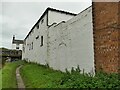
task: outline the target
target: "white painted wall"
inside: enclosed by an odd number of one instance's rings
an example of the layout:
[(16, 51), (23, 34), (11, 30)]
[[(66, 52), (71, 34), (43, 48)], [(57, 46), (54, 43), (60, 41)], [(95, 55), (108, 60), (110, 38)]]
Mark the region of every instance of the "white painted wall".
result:
[[(35, 27), (32, 32), (28, 37), (26, 40), (26, 45), (24, 45), (25, 49), (25, 53), (23, 50), (23, 54), (22, 57), (23, 55), (22, 59), (30, 60), (32, 62), (41, 63), (42, 64), (46, 64), (46, 61), (45, 63), (47, 56), (46, 52), (47, 54), (47, 15), (46, 15), (43, 17), (44, 21), (41, 25), (41, 20), (39, 23), (39, 29), (38, 29)], [(43, 45), (44, 44), (41, 48), (40, 44), (41, 46), (41, 36), (43, 36), (44, 41)], [(29, 45), (32, 44), (33, 41), (33, 49), (30, 49), (29, 51)], [(37, 40), (36, 37), (39, 36), (39, 37)]]
[(75, 16), (73, 15), (67, 14), (59, 12), (53, 11), (49, 10), (51, 11), (48, 11), (48, 25), (52, 25), (54, 23), (60, 23), (62, 21), (67, 21)]
[(16, 44), (12, 44), (12, 49), (18, 50), (22, 50), (23, 48), (23, 44), (19, 44), (19, 49), (16, 49), (17, 44), (16, 46)]
[(91, 6), (90, 8), (83, 12), (79, 14), (75, 17), (71, 19), (65, 23), (62, 23), (56, 26), (55, 25), (50, 28), (49, 31), (49, 45), (48, 49), (49, 53), (49, 57), (48, 62), (49, 60), (49, 65), (55, 69), (63, 71), (65, 71), (66, 67), (69, 71), (72, 67), (77, 67), (78, 64), (81, 70), (83, 70), (84, 68), (85, 72), (93, 72), (94, 70), (94, 57), (93, 40), (93, 33), (92, 16), (92, 10)]
[(12, 49), (16, 49), (16, 45), (14, 44), (12, 44)]
[[(34, 28), (34, 32), (26, 39), (25, 52), (23, 52), (22, 58), (25, 59), (29, 60), (32, 62), (36, 62), (44, 65), (47, 64), (54, 69), (58, 70), (65, 71), (66, 67), (69, 71), (72, 67), (77, 67), (78, 64), (81, 70), (85, 69), (85, 72), (89, 72), (94, 71), (94, 58), (93, 39), (93, 34), (92, 15), (92, 10), (91, 6), (90, 8), (81, 13), (74, 17), (73, 18), (68, 16), (68, 17), (65, 16), (60, 13), (55, 14), (54, 12), (49, 12), (48, 15), (49, 18), (48, 23), (49, 25), (54, 23), (55, 22), (59, 23), (58, 25), (55, 24), (49, 28), (47, 26), (47, 15), (44, 16), (44, 22), (43, 24), (39, 23), (40, 27), (40, 29)], [(29, 50), (27, 44), (31, 44), (33, 41), (33, 50)], [(41, 36), (43, 36), (44, 40), (44, 44), (41, 48), (40, 46), (41, 40)], [(67, 22), (65, 23), (60, 23), (58, 22), (65, 21), (68, 20)], [(40, 36), (39, 37), (36, 41), (36, 36)], [(71, 19), (69, 20), (67, 19)]]

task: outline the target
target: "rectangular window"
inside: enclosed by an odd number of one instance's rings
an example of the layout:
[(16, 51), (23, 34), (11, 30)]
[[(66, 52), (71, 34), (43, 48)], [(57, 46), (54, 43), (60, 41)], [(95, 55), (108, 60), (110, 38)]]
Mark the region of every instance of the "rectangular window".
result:
[(39, 29), (39, 23), (37, 26), (37, 29)]
[(19, 49), (19, 44), (16, 44), (16, 49)]
[(29, 51), (30, 49), (30, 44), (26, 44), (29, 45), (27, 47)]
[(41, 46), (43, 46), (43, 36), (41, 36)]
[(40, 36), (36, 36), (36, 39), (40, 38), (38, 37)]
[(25, 52), (25, 46), (23, 44), (23, 52)]
[(32, 43), (32, 50), (33, 48), (33, 41)]
[(19, 47), (16, 47), (16, 49), (19, 49)]
[(41, 24), (44, 22), (44, 19), (42, 19)]

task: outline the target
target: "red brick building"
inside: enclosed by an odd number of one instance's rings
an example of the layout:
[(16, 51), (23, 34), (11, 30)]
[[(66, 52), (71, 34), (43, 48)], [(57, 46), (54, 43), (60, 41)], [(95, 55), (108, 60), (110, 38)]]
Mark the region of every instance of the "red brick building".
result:
[(93, 7), (92, 5), (93, 13), (93, 26), (94, 42), (94, 51), (95, 65), (96, 71), (100, 70), (101, 69), (106, 72), (110, 73), (115, 72), (120, 72), (120, 2), (93, 2)]

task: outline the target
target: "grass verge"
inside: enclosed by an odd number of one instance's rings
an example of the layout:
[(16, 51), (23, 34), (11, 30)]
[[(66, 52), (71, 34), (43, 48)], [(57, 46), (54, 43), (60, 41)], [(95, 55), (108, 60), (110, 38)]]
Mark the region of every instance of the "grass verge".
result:
[(25, 84), (26, 88), (56, 88), (58, 87), (56, 83), (57, 82), (61, 80), (61, 77), (63, 77), (63, 73), (62, 72), (53, 70), (44, 66), (39, 65), (35, 64), (27, 64), (23, 66), (20, 71), (21, 71), (21, 74)]
[(13, 62), (5, 63), (5, 65), (2, 69), (2, 88), (17, 88), (16, 76), (15, 71), (16, 73), (16, 69), (19, 65), (23, 64), (23, 61), (15, 61), (17, 62)]
[(63, 72), (53, 70), (45, 66), (37, 65), (38, 64), (28, 63), (30, 64), (25, 64), (21, 69), (21, 74), (25, 84), (26, 88), (111, 88), (109, 89), (116, 88), (120, 88), (120, 84), (119, 75), (117, 74), (109, 74), (101, 72), (95, 74), (97, 75), (94, 76), (90, 74), (85, 74), (87, 73), (80, 74), (81, 70), (80, 71), (79, 67), (75, 69), (73, 69), (72, 68), (71, 73), (66, 70), (66, 73), (61, 73)]
[[(47, 67), (49, 66), (45, 66), (32, 63), (26, 63), (22, 61), (16, 61), (18, 62), (6, 63), (4, 67), (0, 72), (1, 73), (2, 71), (2, 88), (17, 88), (15, 72), (17, 67), (22, 64), (24, 64), (22, 68), (21, 67), (20, 72), (22, 76), (24, 83), (27, 89), (28, 88), (111, 88), (109, 89), (116, 88), (120, 89), (120, 84), (119, 75), (117, 74), (107, 74), (102, 72), (98, 73), (93, 77), (93, 75), (84, 73), (82, 74), (80, 74), (80, 71), (79, 66), (77, 69), (73, 69), (72, 68), (71, 73), (66, 70), (66, 73), (61, 73), (63, 72), (53, 70), (49, 68)], [(1, 81), (1, 77), (0, 79)]]

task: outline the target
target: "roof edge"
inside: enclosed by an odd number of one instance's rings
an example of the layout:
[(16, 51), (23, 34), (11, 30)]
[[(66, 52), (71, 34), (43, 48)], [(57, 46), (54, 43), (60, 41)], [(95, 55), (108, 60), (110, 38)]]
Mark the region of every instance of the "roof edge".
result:
[(53, 11), (60, 12), (72, 15), (76, 16), (77, 14), (72, 13), (65, 11), (52, 8), (48, 7), (42, 15), (34, 25), (30, 31), (27, 35), (24, 40), (26, 39), (35, 27), (40, 21), (44, 16), (47, 12), (48, 13), (49, 10)]

